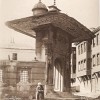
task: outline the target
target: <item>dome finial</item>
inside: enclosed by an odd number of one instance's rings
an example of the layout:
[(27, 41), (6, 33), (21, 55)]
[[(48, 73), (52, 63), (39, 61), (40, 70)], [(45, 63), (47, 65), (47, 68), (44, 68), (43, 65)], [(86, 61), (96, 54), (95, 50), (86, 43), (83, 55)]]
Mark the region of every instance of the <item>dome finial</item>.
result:
[(54, 7), (56, 4), (56, 0), (54, 0)]
[(32, 8), (33, 14), (34, 16), (38, 16), (46, 14), (48, 11), (47, 7), (46, 6), (46, 5), (41, 2), (43, 0), (39, 0), (37, 4), (35, 4), (33, 10)]

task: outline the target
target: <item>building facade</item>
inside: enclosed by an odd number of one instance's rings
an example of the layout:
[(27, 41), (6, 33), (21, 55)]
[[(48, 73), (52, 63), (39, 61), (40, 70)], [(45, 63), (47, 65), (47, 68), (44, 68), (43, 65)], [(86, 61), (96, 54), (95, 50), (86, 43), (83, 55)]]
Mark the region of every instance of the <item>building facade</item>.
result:
[(25, 94), (26, 93), (28, 95), (32, 95), (34, 94), (37, 83), (41, 81), (42, 84), (44, 84), (45, 76), (45, 63), (41, 61), (39, 63), (38, 61), (35, 54), (35, 50), (33, 49), (29, 46), (13, 43), (9, 43), (11, 44), (8, 44), (2, 47), (0, 47), (0, 97), (4, 96), (5, 94), (9, 95), (13, 93)]
[(100, 68), (99, 70), (100, 65), (99, 67), (100, 63), (100, 27), (97, 28), (93, 30), (92, 31), (94, 35), (95, 33), (95, 37), (92, 40), (84, 41), (80, 43), (77, 44), (76, 49), (76, 67), (77, 65), (76, 70), (76, 80), (77, 86), (81, 87), (80, 88), (80, 92), (85, 92), (83, 93), (90, 92), (100, 92), (100, 88), (99, 86), (100, 82), (99, 78), (99, 74)]
[(92, 53), (91, 52), (92, 66), (92, 90), (91, 88), (92, 92), (100, 93), (100, 27), (99, 27), (94, 30), (95, 36), (95, 37), (92, 41), (91, 49)]
[[(1, 52), (0, 56), (0, 60), (10, 60), (23, 61), (33, 61), (34, 59), (34, 57), (36, 57), (35, 53), (35, 49), (34, 49), (31, 47), (27, 45), (23, 44), (17, 44), (13, 42), (12, 42), (8, 44), (4, 44), (3, 46), (0, 46), (0, 52)], [(31, 56), (32, 55), (34, 56)]]

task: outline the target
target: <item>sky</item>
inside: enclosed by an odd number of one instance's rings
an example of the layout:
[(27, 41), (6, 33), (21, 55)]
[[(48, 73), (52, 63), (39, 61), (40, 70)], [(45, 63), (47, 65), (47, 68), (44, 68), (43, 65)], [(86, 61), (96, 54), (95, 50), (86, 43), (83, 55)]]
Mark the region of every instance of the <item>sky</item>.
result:
[[(15, 43), (19, 43), (29, 45), (34, 48), (35, 48), (35, 39), (31, 37), (25, 35), (21, 33), (15, 31), (11, 29), (6, 26), (5, 27), (5, 22), (8, 21), (15, 20), (13, 19), (18, 19), (26, 17), (31, 16), (33, 15), (32, 10), (32, 9), (36, 3), (38, 3), (39, 0), (0, 0), (0, 45), (7, 44), (5, 43), (10, 43), (13, 38), (14, 38)], [(99, 26), (99, 21), (100, 23), (99, 16), (100, 10), (99, 6), (100, 2), (99, 2), (100, 0), (56, 0), (56, 5), (61, 11), (61, 12), (65, 13), (70, 16), (74, 18), (84, 25), (85, 26), (90, 29), (90, 28), (94, 27), (95, 28)], [(47, 6), (53, 5), (54, 0), (40, 0)]]

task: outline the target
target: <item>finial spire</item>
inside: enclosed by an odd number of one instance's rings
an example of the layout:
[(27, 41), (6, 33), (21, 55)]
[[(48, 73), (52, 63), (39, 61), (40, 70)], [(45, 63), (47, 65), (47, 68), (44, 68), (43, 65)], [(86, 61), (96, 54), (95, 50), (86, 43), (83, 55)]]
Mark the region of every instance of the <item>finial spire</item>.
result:
[(54, 7), (56, 4), (56, 0), (54, 0)]

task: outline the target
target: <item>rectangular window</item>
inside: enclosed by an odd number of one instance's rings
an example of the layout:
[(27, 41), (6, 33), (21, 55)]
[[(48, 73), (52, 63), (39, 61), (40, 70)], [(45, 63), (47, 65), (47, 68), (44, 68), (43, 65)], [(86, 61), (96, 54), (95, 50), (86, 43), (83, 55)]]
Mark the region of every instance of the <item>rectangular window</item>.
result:
[(76, 51), (73, 51), (74, 54), (76, 54)]
[(86, 42), (84, 42), (84, 52), (86, 52)]
[(100, 65), (100, 53), (98, 53), (97, 56), (97, 65)]
[(12, 60), (17, 60), (17, 53), (13, 53), (12, 58)]
[(86, 59), (84, 59), (84, 71), (86, 68)]
[(78, 62), (78, 71), (80, 71), (80, 62)]
[(73, 73), (76, 73), (76, 65), (73, 65)]
[(99, 34), (96, 35), (97, 45), (99, 44)]
[(92, 41), (93, 48), (94, 47), (96, 46), (95, 39), (96, 39), (95, 37)]
[(78, 47), (78, 53), (80, 56), (80, 44)]
[(81, 62), (81, 70), (85, 69), (83, 67), (83, 59)]
[(93, 58), (93, 67), (96, 66), (96, 56), (94, 54), (92, 60)]
[(83, 52), (83, 44), (81, 44), (81, 55)]
[(26, 71), (21, 71), (20, 76), (20, 82), (28, 82), (28, 71), (24, 70)]

